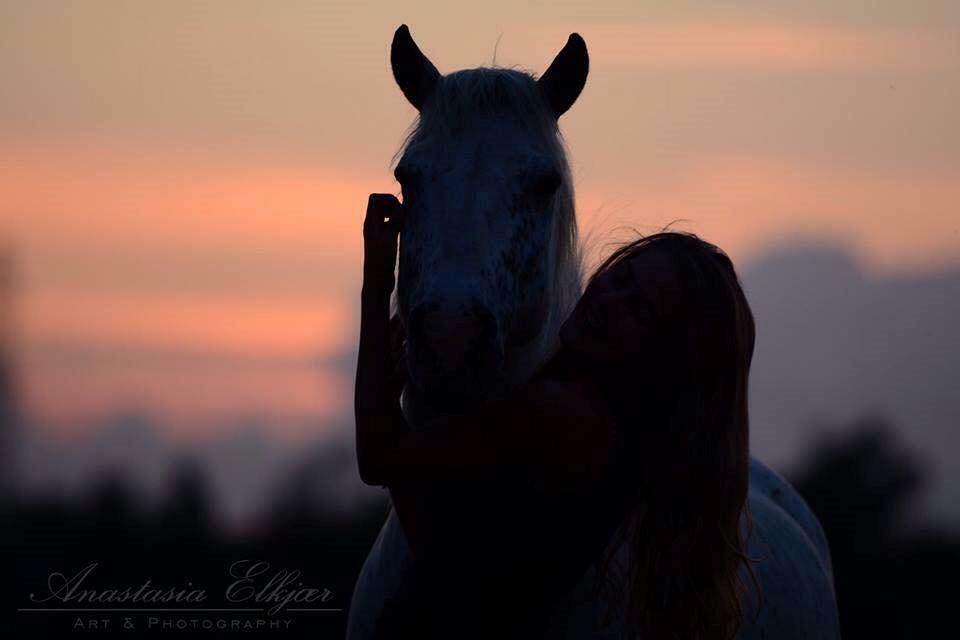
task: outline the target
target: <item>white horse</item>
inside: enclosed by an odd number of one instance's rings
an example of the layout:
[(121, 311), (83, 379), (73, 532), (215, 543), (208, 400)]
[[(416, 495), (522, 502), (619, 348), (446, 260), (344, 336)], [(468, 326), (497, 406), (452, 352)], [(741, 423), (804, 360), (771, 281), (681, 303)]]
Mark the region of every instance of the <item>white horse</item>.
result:
[[(407, 353), (410, 382), (403, 395), (404, 410), (413, 427), (431, 413), (478, 403), (528, 379), (533, 369), (547, 356), (559, 329), (581, 294), (581, 268), (571, 177), (557, 120), (578, 98), (588, 75), (586, 43), (574, 33), (542, 77), (511, 69), (479, 68), (441, 75), (414, 42), (405, 25), (396, 31), (390, 53), (394, 76), (405, 96), (420, 112), (419, 120), (406, 142), (395, 171), (409, 212), (401, 243), (396, 306), (407, 328)], [(749, 548), (762, 591), (762, 604), (741, 631), (740, 638), (839, 638), (829, 552), (819, 523), (793, 489), (759, 462), (751, 461), (749, 502), (755, 522)], [(386, 602), (393, 598), (415, 569), (402, 528), (392, 509), (358, 577), (351, 604), (347, 635), (350, 640), (372, 639)], [(623, 631), (617, 609), (596, 598), (584, 599), (578, 587), (558, 609), (548, 635), (559, 638), (617, 638)], [(600, 632), (595, 623), (610, 612), (615, 622)], [(590, 571), (581, 585), (590, 584)]]

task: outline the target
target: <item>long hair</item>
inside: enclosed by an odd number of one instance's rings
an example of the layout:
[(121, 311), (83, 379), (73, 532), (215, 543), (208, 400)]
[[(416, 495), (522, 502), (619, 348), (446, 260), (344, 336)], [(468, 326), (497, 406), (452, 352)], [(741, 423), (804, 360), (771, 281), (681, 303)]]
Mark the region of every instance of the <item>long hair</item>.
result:
[(753, 316), (730, 259), (718, 248), (690, 234), (667, 232), (643, 237), (619, 248), (601, 264), (586, 286), (616, 264), (648, 251), (664, 251), (680, 285), (680, 299), (665, 302), (656, 331), (643, 344), (648, 357), (637, 375), (611, 374), (603, 385), (622, 429), (625, 442), (624, 478), (628, 493), (627, 514), (601, 559), (599, 574), (612, 594), (622, 594), (622, 612), (630, 635), (646, 639), (678, 639), (733, 638), (744, 619), (746, 589), (742, 571), (757, 585), (744, 550), (750, 527), (748, 504), (748, 378), (755, 337)]

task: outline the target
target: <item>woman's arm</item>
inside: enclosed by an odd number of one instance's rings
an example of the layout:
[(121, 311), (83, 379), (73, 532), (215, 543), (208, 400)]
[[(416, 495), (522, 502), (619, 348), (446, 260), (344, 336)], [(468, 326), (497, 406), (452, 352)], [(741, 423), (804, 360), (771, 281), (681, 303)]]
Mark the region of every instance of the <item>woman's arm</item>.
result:
[(355, 384), (356, 445), (359, 470), (362, 480), (368, 484), (386, 484), (381, 481), (384, 454), (407, 428), (399, 403), (399, 390), (394, 379), (391, 349), (389, 308), (391, 292), (394, 286), (394, 269), (397, 253), (397, 239), (402, 222), (402, 207), (394, 196), (387, 194), (370, 194), (363, 227), (364, 253), (359, 350)]

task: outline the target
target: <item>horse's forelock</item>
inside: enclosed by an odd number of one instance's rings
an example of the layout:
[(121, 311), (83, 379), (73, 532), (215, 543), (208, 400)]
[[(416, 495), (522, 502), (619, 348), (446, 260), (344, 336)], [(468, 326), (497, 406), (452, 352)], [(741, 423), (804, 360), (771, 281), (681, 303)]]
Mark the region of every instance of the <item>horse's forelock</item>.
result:
[[(441, 77), (434, 92), (417, 117), (398, 151), (391, 160), (395, 163), (405, 153), (434, 142), (451, 140), (464, 125), (487, 115), (506, 115), (517, 121), (522, 129), (535, 133), (547, 147), (559, 134), (557, 121), (536, 85), (536, 76), (523, 70), (493, 67), (481, 67), (454, 72)], [(561, 145), (560, 149), (550, 149), (566, 159)]]

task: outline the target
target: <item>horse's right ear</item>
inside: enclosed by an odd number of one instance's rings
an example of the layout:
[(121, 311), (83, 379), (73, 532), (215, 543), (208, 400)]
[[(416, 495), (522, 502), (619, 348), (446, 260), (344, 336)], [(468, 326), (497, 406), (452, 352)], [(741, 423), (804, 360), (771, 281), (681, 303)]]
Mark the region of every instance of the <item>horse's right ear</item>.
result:
[(585, 42), (579, 34), (573, 33), (569, 37), (567, 42), (548, 68), (539, 79), (537, 83), (551, 107), (555, 117), (558, 118), (570, 108), (576, 100), (585, 85), (589, 69), (589, 59)]
[(420, 110), (433, 91), (440, 76), (438, 70), (421, 51), (414, 41), (407, 26), (403, 24), (395, 32), (391, 47), (391, 62), (392, 70), (395, 80), (410, 103), (416, 108)]

